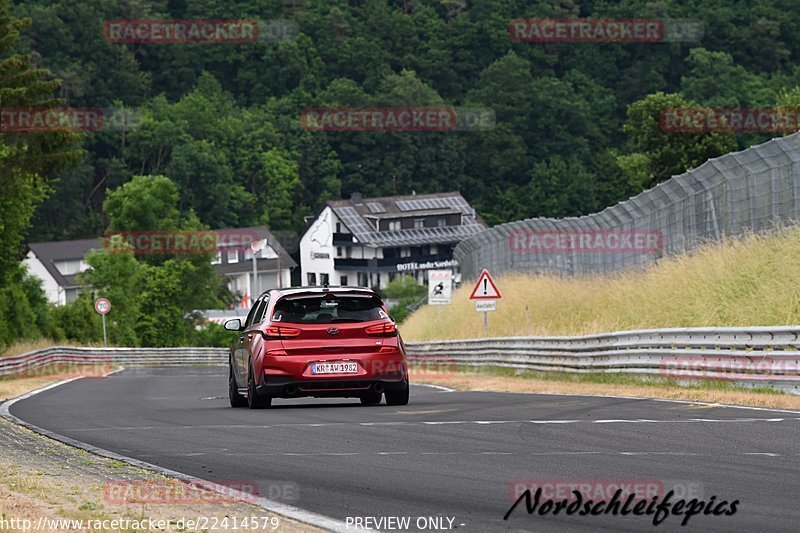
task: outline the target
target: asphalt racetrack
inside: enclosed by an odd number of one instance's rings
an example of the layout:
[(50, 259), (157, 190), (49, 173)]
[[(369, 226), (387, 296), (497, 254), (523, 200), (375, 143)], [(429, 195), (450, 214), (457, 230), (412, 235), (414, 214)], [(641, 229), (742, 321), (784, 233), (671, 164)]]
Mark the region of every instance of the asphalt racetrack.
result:
[[(34, 425), (113, 452), (218, 483), (241, 481), (256, 482), (262, 496), (352, 524), (365, 523), (384, 531), (396, 530), (398, 522), (355, 522), (356, 518), (410, 517), (409, 531), (796, 531), (800, 525), (800, 414), (637, 399), (447, 391), (425, 386), (412, 386), (410, 405), (401, 407), (376, 406), (362, 407), (357, 399), (274, 400), (272, 410), (231, 409), (227, 399), (227, 367), (155, 367), (129, 369), (106, 378), (85, 378), (62, 385), (14, 404), (10, 413)], [(556, 490), (579, 482), (595, 491), (614, 482), (675, 490), (674, 498), (739, 501), (734, 516), (695, 515), (681, 528), (682, 517), (670, 515), (656, 527), (651, 516), (527, 514), (524, 501), (504, 520), (519, 486), (537, 484)]]

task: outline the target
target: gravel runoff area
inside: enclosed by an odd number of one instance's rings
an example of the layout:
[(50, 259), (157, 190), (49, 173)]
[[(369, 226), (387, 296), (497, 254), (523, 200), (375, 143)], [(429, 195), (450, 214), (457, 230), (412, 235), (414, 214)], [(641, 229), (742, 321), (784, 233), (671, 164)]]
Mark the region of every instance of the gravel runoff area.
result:
[[(240, 529), (244, 518), (258, 524), (260, 530), (290, 533), (325, 531), (271, 512), (253, 504), (233, 500), (223, 495), (150, 471), (66, 445), (0, 418), (0, 531), (21, 531), (22, 520), (28, 519), (40, 531), (89, 531), (88, 527), (80, 528), (63, 520), (83, 520), (84, 525), (100, 520), (112, 526), (102, 531), (135, 531), (123, 526), (149, 519), (167, 524), (167, 531), (194, 531), (209, 530), (212, 524), (218, 525), (217, 531), (231, 529), (237, 520)], [(24, 385), (7, 379), (0, 382), (0, 391), (14, 391), (17, 395), (59, 380), (55, 377), (27, 380)], [(196, 520), (196, 527), (187, 527), (187, 520)], [(115, 527), (111, 520), (119, 520)]]

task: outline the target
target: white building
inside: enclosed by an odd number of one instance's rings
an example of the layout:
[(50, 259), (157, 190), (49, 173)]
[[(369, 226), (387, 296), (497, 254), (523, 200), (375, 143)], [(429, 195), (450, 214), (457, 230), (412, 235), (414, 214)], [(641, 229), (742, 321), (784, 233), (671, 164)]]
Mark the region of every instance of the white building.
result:
[(358, 194), (353, 194), (349, 200), (329, 201), (309, 226), (300, 241), (301, 282), (310, 285), (352, 285), (384, 288), (397, 276), (403, 274), (411, 275), (421, 284), (427, 282), (427, 270), (451, 268), (457, 272), (457, 265), (452, 256), (453, 249), (461, 241), (485, 230), (486, 226), (462, 196), (455, 192), (421, 195), (397, 196), (364, 199)]
[[(290, 269), (298, 266), (273, 235), (264, 227), (217, 230), (213, 232), (227, 236), (240, 234), (266, 240), (267, 245), (256, 253), (256, 279), (254, 283), (252, 251), (242, 248), (240, 240), (238, 245), (221, 246), (212, 261), (218, 273), (226, 278), (229, 290), (236, 296), (241, 306), (249, 307), (252, 296), (272, 288), (291, 286)], [(85, 287), (78, 282), (77, 275), (89, 268), (84, 258), (89, 251), (103, 248), (103, 239), (91, 239), (34, 243), (28, 245), (29, 251), (23, 262), (30, 274), (40, 279), (48, 300), (55, 305), (63, 305), (75, 299)], [(227, 239), (220, 237), (217, 242), (225, 243)]]

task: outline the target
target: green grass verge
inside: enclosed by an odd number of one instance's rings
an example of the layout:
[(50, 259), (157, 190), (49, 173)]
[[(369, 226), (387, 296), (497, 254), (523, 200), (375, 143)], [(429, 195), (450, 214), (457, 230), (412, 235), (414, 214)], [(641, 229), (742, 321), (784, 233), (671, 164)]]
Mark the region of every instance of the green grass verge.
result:
[(491, 377), (504, 377), (528, 380), (540, 380), (553, 382), (615, 385), (626, 385), (668, 388), (681, 387), (689, 389), (740, 392), (749, 392), (776, 395), (785, 395), (789, 393), (767, 387), (747, 387), (735, 384), (725, 380), (678, 380), (654, 376), (641, 376), (633, 374), (619, 373), (601, 373), (597, 372), (587, 373), (550, 372), (494, 366), (475, 367), (464, 365), (456, 365), (456, 372), (485, 375)]

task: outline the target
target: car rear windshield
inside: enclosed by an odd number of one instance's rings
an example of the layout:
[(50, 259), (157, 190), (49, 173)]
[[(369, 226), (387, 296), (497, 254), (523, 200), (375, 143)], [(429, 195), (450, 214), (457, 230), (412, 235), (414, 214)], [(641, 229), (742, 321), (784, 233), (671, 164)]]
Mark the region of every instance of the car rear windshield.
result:
[(357, 322), (365, 322), (389, 317), (383, 310), (381, 301), (378, 297), (369, 295), (335, 295), (330, 293), (325, 295), (313, 295), (292, 297), (281, 300), (276, 305), (272, 320), (287, 323), (316, 324)]

